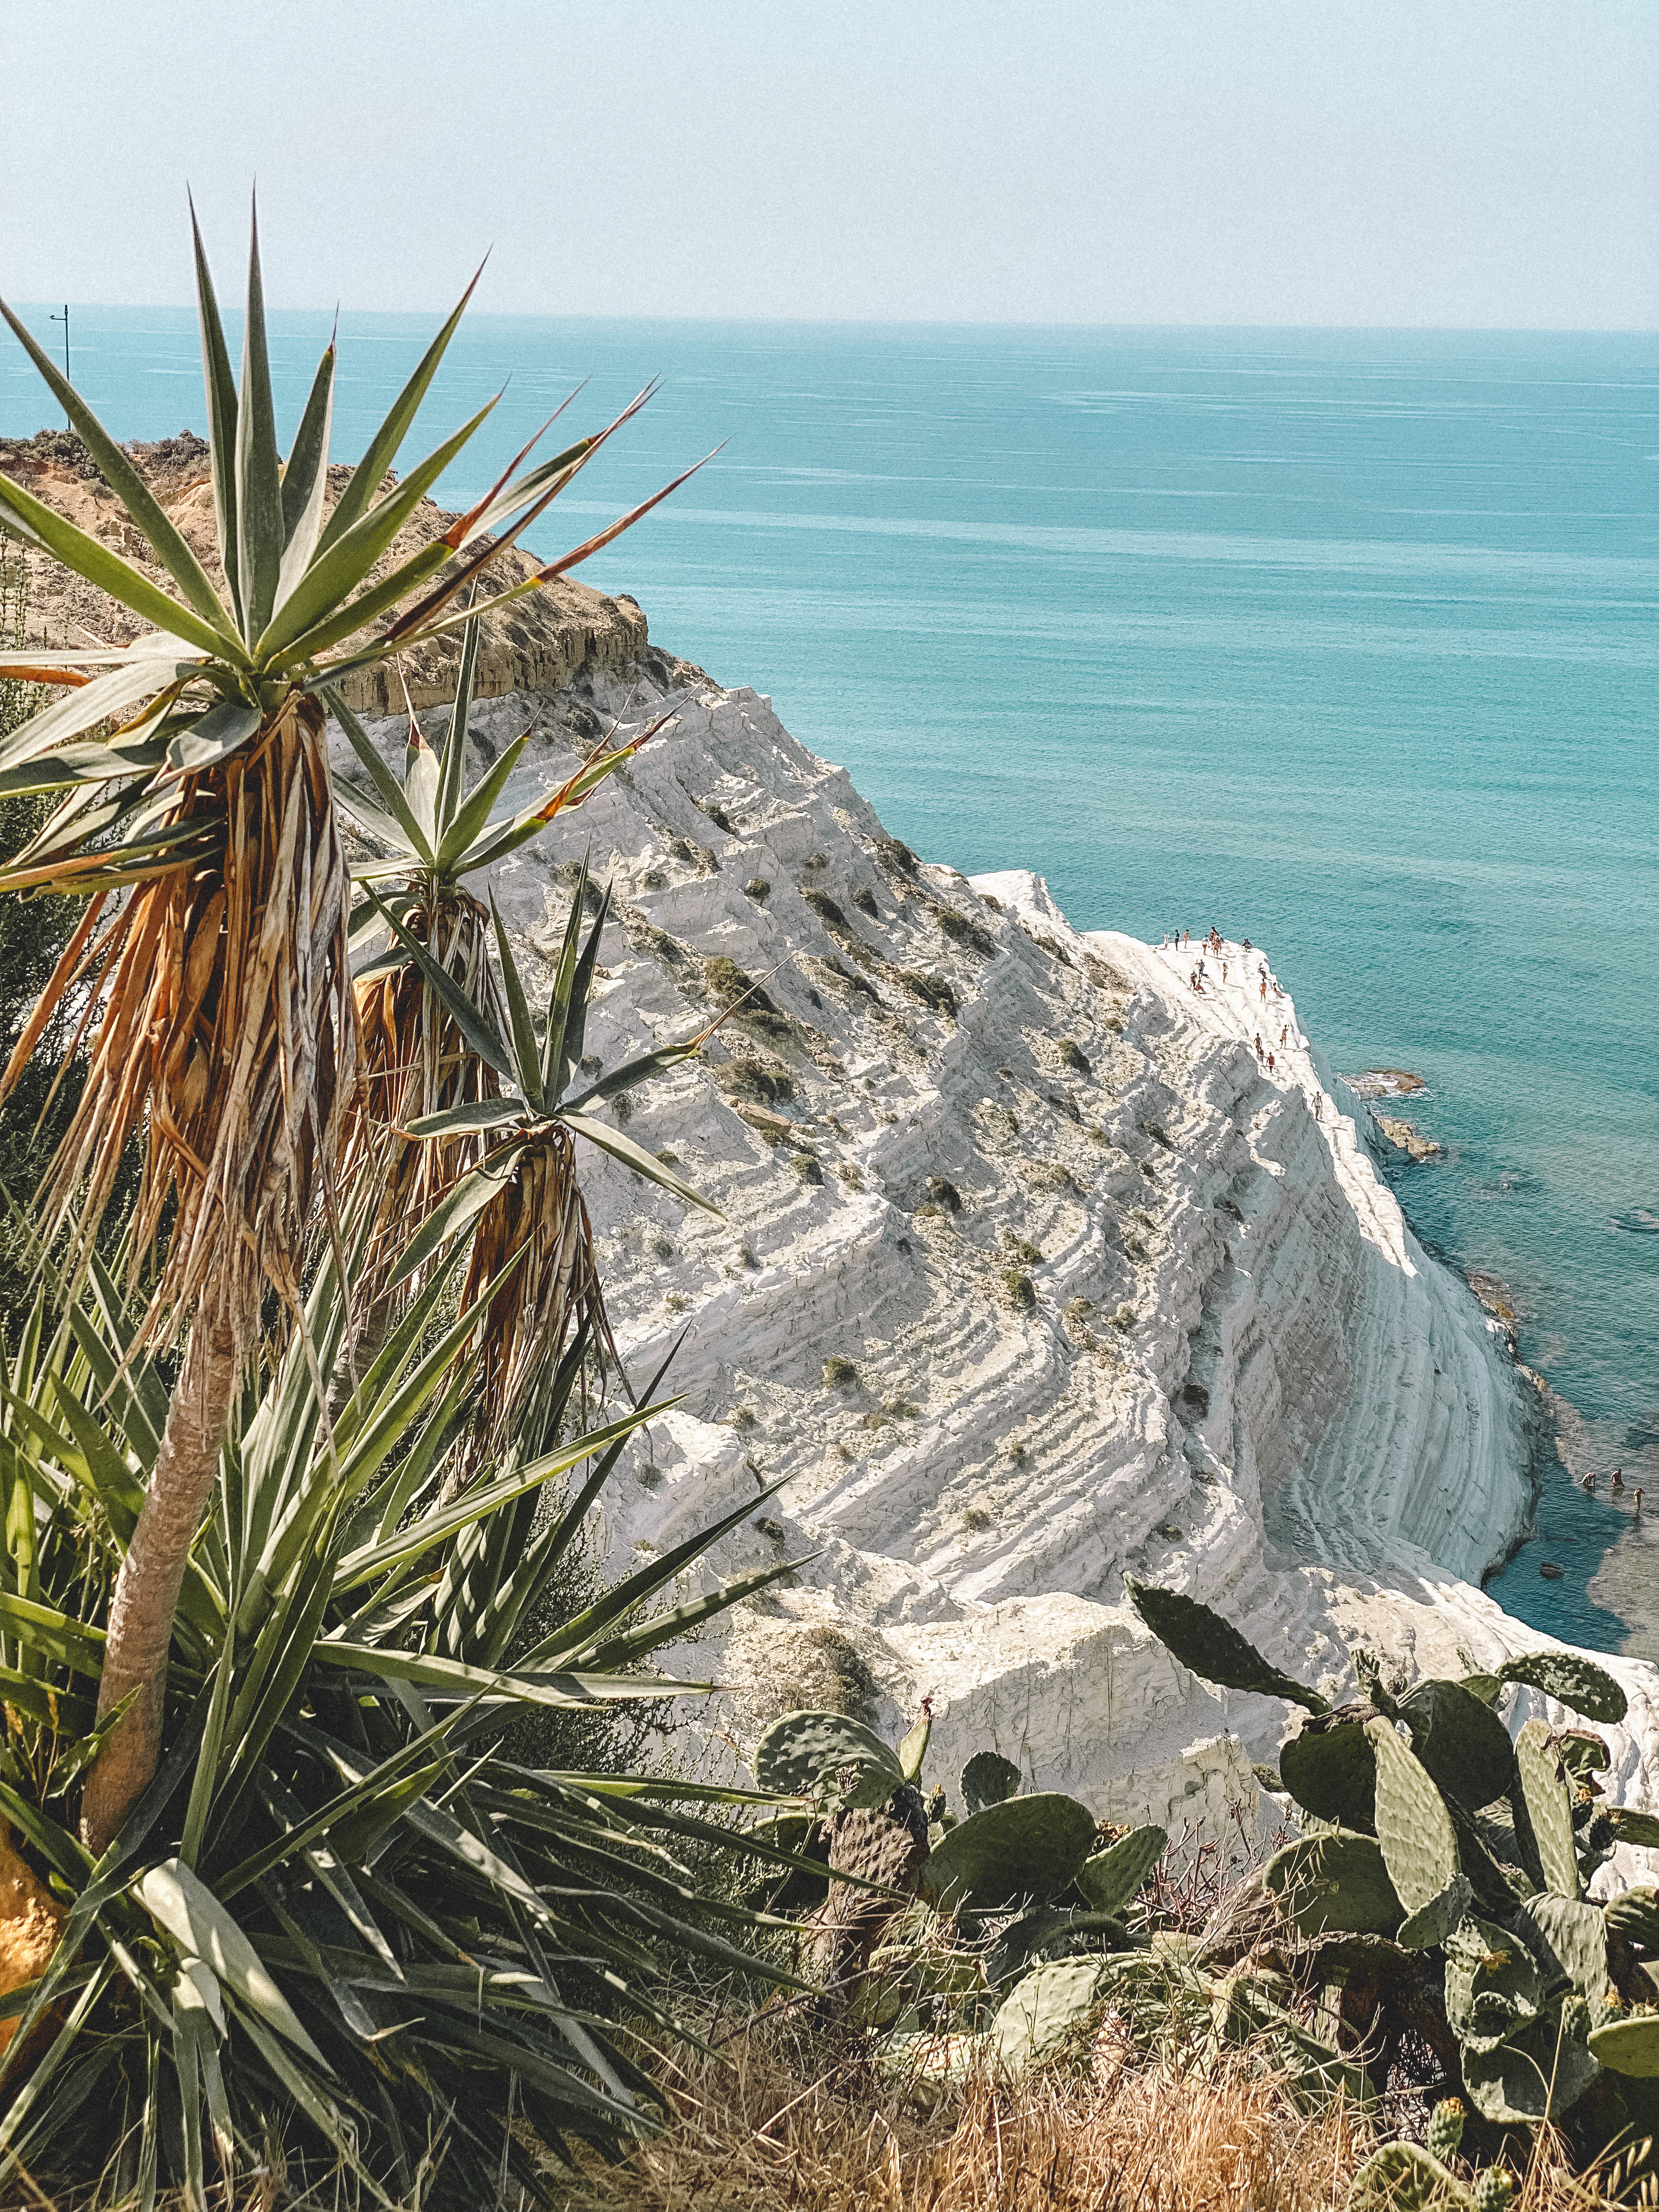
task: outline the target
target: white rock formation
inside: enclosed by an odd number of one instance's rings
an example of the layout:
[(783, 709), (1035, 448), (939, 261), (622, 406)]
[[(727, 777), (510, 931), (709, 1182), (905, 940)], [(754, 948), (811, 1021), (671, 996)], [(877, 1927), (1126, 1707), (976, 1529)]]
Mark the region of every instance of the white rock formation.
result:
[[(939, 1774), (988, 1743), (1102, 1812), (1220, 1829), (1255, 1812), (1251, 1763), (1274, 1759), (1288, 1717), (1278, 1701), (1215, 1693), (1175, 1666), (1126, 1602), (1125, 1572), (1183, 1587), (1227, 1613), (1273, 1660), (1335, 1694), (1352, 1687), (1348, 1647), (1363, 1643), (1408, 1670), (1484, 1665), (1547, 1640), (1508, 1618), (1474, 1586), (1524, 1525), (1535, 1395), (1464, 1284), (1423, 1252), (1370, 1160), (1365, 1108), (1330, 1076), (1255, 953), (1230, 945), (1203, 997), (1188, 988), (1199, 949), (1164, 953), (1110, 932), (1079, 936), (1029, 873), (965, 878), (895, 847), (847, 776), (792, 740), (763, 699), (652, 653), (629, 684), (604, 674), (554, 697), (492, 701), (476, 720), (488, 753), (534, 718), (541, 726), (508, 794), (516, 805), (570, 772), (573, 747), (616, 720), (626, 733), (681, 699), (677, 728), (496, 875), (502, 910), (546, 975), (582, 852), (617, 900), (586, 1042), (606, 1066), (698, 1027), (751, 979), (762, 985), (692, 1065), (641, 1096), (629, 1133), (677, 1160), (725, 1218), (686, 1210), (597, 1157), (586, 1176), (618, 1345), (641, 1382), (685, 1332), (668, 1384), (683, 1395), (615, 1486), (604, 1539), (621, 1559), (662, 1549), (748, 1497), (757, 1511), (715, 1559), (725, 1574), (787, 1558), (806, 1563), (678, 1663), (732, 1685), (701, 1753), (728, 1765), (778, 1711), (862, 1690), (888, 1725), (931, 1697)], [(1647, 1802), (1659, 1765), (1659, 1673), (1640, 1662), (1608, 1662), (1632, 1698), (1608, 1795)], [(1511, 1724), (1547, 1705), (1521, 1692)]]

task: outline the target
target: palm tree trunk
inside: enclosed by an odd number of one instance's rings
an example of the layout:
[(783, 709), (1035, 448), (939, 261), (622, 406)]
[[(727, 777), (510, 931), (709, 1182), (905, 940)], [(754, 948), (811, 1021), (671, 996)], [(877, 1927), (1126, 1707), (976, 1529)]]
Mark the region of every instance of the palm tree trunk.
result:
[(365, 1376), (383, 1349), (390, 1334), (392, 1317), (392, 1300), (389, 1293), (374, 1298), (362, 1319), (358, 1319), (342, 1348), (329, 1383), (326, 1411), (328, 1428), (331, 1432), (337, 1425)]
[(217, 1475), (220, 1452), (240, 1376), (236, 1340), (228, 1318), (204, 1307), (192, 1328), (148, 1492), (114, 1589), (97, 1710), (100, 1721), (132, 1691), (138, 1692), (90, 1767), (83, 1789), (81, 1820), (82, 1841), (94, 1854), (101, 1854), (157, 1769), (173, 1623), (188, 1555)]

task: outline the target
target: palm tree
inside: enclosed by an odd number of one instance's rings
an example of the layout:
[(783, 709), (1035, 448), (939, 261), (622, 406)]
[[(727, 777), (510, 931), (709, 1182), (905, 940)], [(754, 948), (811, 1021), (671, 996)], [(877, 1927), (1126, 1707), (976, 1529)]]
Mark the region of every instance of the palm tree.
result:
[[(137, 1341), (145, 1346), (188, 1332), (163, 1437), (112, 1603), (98, 1711), (116, 1716), (86, 1781), (81, 1817), (90, 1847), (102, 1850), (156, 1767), (171, 1628), (190, 1546), (214, 1482), (228, 1418), (270, 1285), (298, 1322), (300, 1257), (319, 1207), (331, 1208), (343, 1127), (357, 1081), (357, 1034), (348, 955), (350, 885), (325, 763), (324, 692), (347, 675), (465, 621), (446, 610), (549, 505), (617, 423), (527, 469), (530, 447), (445, 535), (370, 580), (416, 506), (492, 410), (494, 400), (394, 485), (386, 479), (478, 279), (476, 276), (387, 415), (331, 513), (325, 497), (336, 349), (325, 349), (285, 465), (276, 446), (255, 216), (239, 391), (191, 211), (222, 594), (125, 453), (3, 301), (0, 310), (56, 395), (173, 589), (168, 590), (2, 475), (0, 514), (13, 532), (109, 593), (151, 629), (125, 649), (0, 657), (0, 673), (56, 682), (70, 695), (0, 743), (6, 787), (64, 794), (46, 829), (0, 872), (0, 890), (76, 891), (88, 905), (0, 1079), (3, 1098), (59, 1007), (82, 1006), (77, 1042), (90, 1032), (85, 1086), (37, 1201), (46, 1236), (67, 1228), (71, 1265), (85, 1265), (130, 1138), (141, 1139), (144, 1161), (129, 1243), (135, 1275), (149, 1266), (167, 1227)], [(481, 607), (501, 606), (579, 563), (646, 512), (655, 499)]]
[(609, 892), (603, 893), (584, 944), (580, 931), (589, 883), (585, 862), (579, 871), (540, 1041), (500, 911), (491, 908), (507, 1021), (499, 1026), (396, 915), (375, 900), (386, 923), (478, 1060), (498, 1079), (496, 1095), (465, 1101), (410, 1121), (407, 1135), (437, 1145), (465, 1137), (488, 1139), (478, 1160), (453, 1182), (393, 1266), (400, 1279), (412, 1276), (468, 1225), (476, 1223), (461, 1297), (469, 1306), (488, 1296), (477, 1340), (477, 1433), (483, 1450), (501, 1450), (520, 1428), (536, 1436), (544, 1425), (543, 1401), (570, 1335), (580, 1333), (601, 1353), (611, 1346), (588, 1218), (574, 1169), (578, 1135), (681, 1201), (718, 1214), (718, 1209), (663, 1161), (590, 1111), (694, 1056), (720, 1022), (680, 1042), (654, 1049), (573, 1089), (583, 1054), (588, 997), (608, 909)]
[[(502, 860), (578, 805), (674, 718), (665, 714), (623, 746), (605, 742), (565, 781), (534, 806), (492, 820), (490, 813), (529, 742), (528, 730), (512, 740), (470, 792), (464, 786), (478, 641), (476, 619), (464, 630), (455, 702), (440, 751), (428, 744), (411, 712), (401, 784), (341, 697), (331, 692), (328, 702), (370, 781), (337, 777), (337, 796), (381, 851), (352, 865), (353, 879), (362, 885), (392, 883), (386, 907), (501, 1034), (510, 1026), (489, 956), (489, 909), (465, 887), (465, 878)], [(342, 1182), (363, 1175), (375, 1212), (356, 1291), (356, 1322), (335, 1376), (330, 1413), (337, 1414), (380, 1347), (392, 1315), (388, 1267), (440, 1199), (482, 1156), (483, 1134), (469, 1128), (424, 1143), (404, 1134), (407, 1123), (500, 1095), (496, 1068), (472, 1049), (429, 982), (396, 944), (357, 968), (356, 980), (362, 1082), (346, 1134)], [(385, 930), (379, 904), (365, 897), (353, 913), (353, 951)]]

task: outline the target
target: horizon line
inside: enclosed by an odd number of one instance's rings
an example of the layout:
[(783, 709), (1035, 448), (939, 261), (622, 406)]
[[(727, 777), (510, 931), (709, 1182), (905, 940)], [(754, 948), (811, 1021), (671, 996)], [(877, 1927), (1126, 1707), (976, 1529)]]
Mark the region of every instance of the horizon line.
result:
[[(1574, 336), (1659, 337), (1659, 322), (1620, 324), (1477, 322), (1473, 323), (1210, 319), (1194, 318), (1158, 320), (968, 317), (823, 316), (754, 313), (680, 314), (616, 311), (477, 307), (467, 317), (471, 326), (486, 320), (669, 325), (696, 327), (977, 331), (1327, 332), (1388, 335)], [(453, 303), (394, 307), (295, 307), (266, 305), (267, 316), (395, 318), (447, 315)], [(122, 301), (85, 298), (77, 302), (71, 293), (68, 304), (88, 311), (136, 313), (166, 311), (196, 316), (196, 303), (179, 300)], [(16, 301), (18, 311), (48, 310), (54, 302), (46, 298)], [(239, 312), (228, 307), (221, 310), (227, 323), (240, 319)]]

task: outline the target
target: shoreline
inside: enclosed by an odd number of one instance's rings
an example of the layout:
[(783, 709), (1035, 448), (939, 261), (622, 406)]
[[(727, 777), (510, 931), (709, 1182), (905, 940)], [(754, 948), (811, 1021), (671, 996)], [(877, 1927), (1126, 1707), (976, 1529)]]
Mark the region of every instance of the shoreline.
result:
[[(1400, 1095), (1392, 1090), (1358, 1091), (1382, 1135), (1371, 1148), (1384, 1178), (1426, 1253), (1463, 1281), (1503, 1336), (1515, 1370), (1531, 1388), (1528, 1478), (1530, 1495), (1526, 1522), (1480, 1576), (1480, 1586), (1513, 1618), (1606, 1656), (1659, 1656), (1652, 1625), (1610, 1599), (1636, 1594), (1599, 1589), (1632, 1527), (1587, 1518), (1599, 1508), (1605, 1513), (1614, 1494), (1583, 1494), (1580, 1478), (1590, 1470), (1605, 1476), (1604, 1453), (1589, 1442), (1589, 1419), (1520, 1354), (1518, 1309), (1506, 1281), (1492, 1269), (1474, 1264), (1419, 1231), (1410, 1212), (1407, 1164), (1370, 1098)], [(1568, 1565), (1556, 1576), (1505, 1581), (1523, 1554), (1535, 1545), (1540, 1566), (1559, 1550), (1568, 1554)], [(1581, 1525), (1565, 1536), (1540, 1525), (1547, 1506), (1566, 1510)], [(1586, 1540), (1597, 1543), (1595, 1561), (1587, 1572), (1575, 1569), (1571, 1558)], [(1617, 1623), (1617, 1637), (1593, 1638), (1585, 1632), (1594, 1614)], [(1548, 1592), (1534, 1591), (1533, 1578), (1547, 1583)], [(1427, 1090), (1423, 1079), (1411, 1078), (1413, 1090)], [(1404, 1072), (1376, 1070), (1371, 1074), (1397, 1076)], [(1410, 1165), (1420, 1165), (1423, 1156), (1412, 1153)], [(1522, 1598), (1537, 1601), (1520, 1610)], [(1654, 1649), (1638, 1649), (1644, 1638)]]

